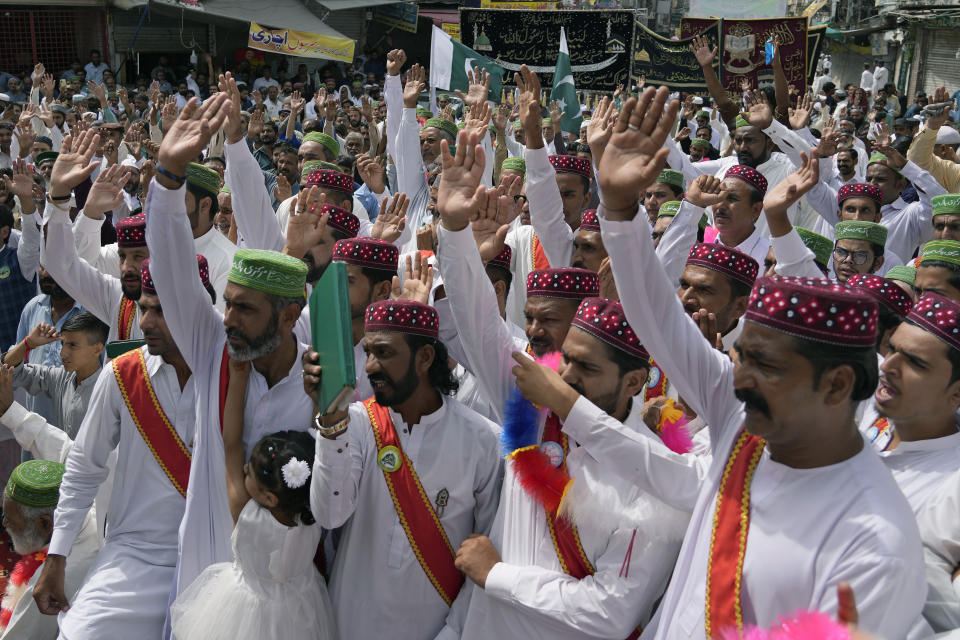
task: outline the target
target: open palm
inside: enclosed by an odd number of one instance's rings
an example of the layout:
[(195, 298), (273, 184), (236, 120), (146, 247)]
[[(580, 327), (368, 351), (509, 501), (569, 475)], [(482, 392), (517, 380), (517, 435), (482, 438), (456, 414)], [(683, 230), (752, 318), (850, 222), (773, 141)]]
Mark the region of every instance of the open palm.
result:
[(485, 160), (482, 150), (477, 150), (478, 136), (474, 131), (460, 131), (455, 157), (451, 155), (446, 145), (442, 146), (442, 161), (443, 171), (438, 192), (438, 209), (441, 215), (441, 220), (445, 227), (452, 230), (459, 230), (465, 228), (482, 204), (484, 190), (480, 185), (485, 164)]
[(99, 144), (99, 137), (94, 130), (88, 129), (75, 138), (68, 135), (63, 141), (62, 146), (51, 173), (51, 196), (56, 197), (69, 195), (70, 191), (89, 177), (96, 168), (97, 164), (91, 164), (91, 160)]

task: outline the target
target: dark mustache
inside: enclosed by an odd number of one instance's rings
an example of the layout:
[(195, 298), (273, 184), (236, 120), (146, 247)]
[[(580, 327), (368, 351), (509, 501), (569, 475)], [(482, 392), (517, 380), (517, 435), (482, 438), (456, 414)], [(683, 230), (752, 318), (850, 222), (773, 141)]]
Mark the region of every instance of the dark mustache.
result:
[(739, 389), (735, 389), (735, 397), (742, 402), (749, 408), (763, 413), (767, 418), (771, 418), (769, 407), (764, 399), (753, 391)]

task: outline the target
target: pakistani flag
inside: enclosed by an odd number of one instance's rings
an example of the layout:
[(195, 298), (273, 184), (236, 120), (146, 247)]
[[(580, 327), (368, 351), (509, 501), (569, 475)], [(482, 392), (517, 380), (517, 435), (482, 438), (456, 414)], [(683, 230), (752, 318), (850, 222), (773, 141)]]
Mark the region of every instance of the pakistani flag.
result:
[(565, 30), (561, 27), (560, 47), (553, 79), (553, 85), (550, 97), (551, 101), (557, 101), (563, 115), (561, 123), (561, 129), (566, 132), (579, 134), (583, 118), (572, 75), (572, 70)]
[(468, 91), (468, 80), (467, 71), (477, 67), (485, 69), (491, 76), (489, 100), (500, 103), (504, 69), (489, 58), (485, 57), (453, 39), (440, 28), (433, 25), (430, 67), (430, 85), (436, 89)]

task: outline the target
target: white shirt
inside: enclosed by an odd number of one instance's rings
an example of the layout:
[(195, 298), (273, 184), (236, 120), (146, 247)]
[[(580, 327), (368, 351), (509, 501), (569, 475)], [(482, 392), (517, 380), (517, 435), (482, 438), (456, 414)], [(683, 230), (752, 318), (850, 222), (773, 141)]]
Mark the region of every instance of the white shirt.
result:
[[(488, 574), (484, 591), (474, 587), (462, 635), (463, 639), (510, 638), (540, 638), (625, 637), (639, 624), (646, 623), (674, 565), (678, 527), (672, 535), (647, 536), (644, 527), (637, 532), (637, 539), (645, 539), (648, 544), (630, 547), (634, 528), (619, 526), (615, 528), (581, 527), (579, 533), (584, 550), (597, 572), (591, 577), (579, 581), (563, 572), (552, 541), (543, 508), (525, 493), (508, 461), (499, 509), (490, 536), (502, 559)], [(495, 295), (484, 270), (470, 229), (451, 232), (440, 226), (439, 256), (452, 311), (471, 367), (495, 410), (502, 416), (502, 409), (514, 385), (512, 352), (524, 349), (503, 323), (492, 321), (498, 317)], [(567, 456), (567, 468), (575, 481), (593, 486), (592, 478), (601, 473), (604, 461), (591, 458), (586, 450), (577, 448)], [(639, 422), (639, 409), (629, 419), (634, 426)], [(621, 576), (625, 563), (635, 572)]]
[(279, 83), (276, 79), (272, 77), (268, 79), (264, 77), (260, 77), (254, 81), (252, 91), (261, 90), (265, 93), (265, 89), (270, 86), (274, 86), (279, 88)]
[(884, 87), (889, 81), (889, 70), (884, 66), (882, 65), (874, 69), (873, 75), (873, 84), (872, 89), (874, 93), (884, 88)]
[[(346, 434), (334, 440), (318, 438), (311, 485), (311, 509), (318, 523), (326, 529), (342, 528), (330, 582), (330, 594), (340, 634), (344, 640), (356, 638), (433, 638), (447, 625), (458, 631), (469, 599), (469, 589), (463, 587), (452, 608), (447, 606), (428, 578), (411, 547), (376, 459), (378, 451), (367, 412), (363, 405), (355, 402), (350, 408), (350, 425)], [(389, 409), (403, 452), (412, 461), (427, 497), (434, 503), (440, 491), (447, 490), (450, 499), (438, 515), (454, 552), (470, 533), (488, 533), (499, 497), (501, 465), (495, 425), (451, 398), (444, 398), (442, 408), (421, 418), (418, 424), (409, 428), (399, 414)]]
[[(120, 279), (100, 272), (94, 266), (78, 257), (68, 212), (54, 205), (48, 205), (46, 214), (48, 222), (44, 258), (45, 268), (63, 289), (76, 301), (110, 327), (107, 342), (118, 340), (119, 311), (124, 298)], [(139, 308), (135, 308), (129, 339), (143, 338), (139, 323)], [(86, 218), (82, 213), (78, 217)]]
[(919, 516), (920, 529), (923, 540), (927, 582), (929, 587), (923, 615), (934, 631), (945, 631), (960, 628), (960, 598), (953, 584), (953, 574), (960, 561), (960, 472), (956, 472), (943, 482), (941, 488), (929, 498), (924, 509)]
[(861, 73), (861, 77), (859, 87), (869, 92), (873, 92), (874, 80), (874, 75), (869, 69), (866, 69)]
[(86, 80), (91, 81), (97, 84), (103, 84), (103, 72), (109, 70), (108, 65), (103, 62), (96, 66), (92, 61), (86, 64), (84, 68), (86, 72)]
[[(769, 238), (763, 235), (758, 227), (744, 240), (733, 248), (754, 258), (762, 268), (770, 246), (770, 242)], [(713, 241), (717, 244), (728, 246), (723, 241), (719, 233)]]
[[(186, 508), (180, 533), (180, 563), (178, 567), (178, 586), (183, 590), (208, 564), (233, 561), (230, 539), (233, 526), (226, 493), (224, 452), (220, 429), (219, 393), (221, 364), (226, 340), (222, 314), (209, 304), (209, 296), (197, 277), (191, 231), (185, 209), (184, 188), (170, 190), (153, 181), (145, 208), (147, 212), (147, 241), (151, 251), (151, 275), (162, 304), (167, 326), (192, 372), (195, 381), (197, 434), (192, 460)], [(280, 430), (307, 430), (314, 414), (313, 401), (304, 393), (301, 358), (306, 346), (297, 342), (297, 354), (286, 376), (271, 387), (261, 373), (252, 367), (246, 393), (244, 416), (244, 439), (247, 457), (261, 437)]]
[[(750, 532), (743, 567), (743, 622), (768, 628), (778, 617), (800, 609), (814, 609), (833, 615), (836, 610), (836, 583), (847, 580), (856, 592), (861, 628), (902, 639), (920, 614), (925, 581), (919, 570), (920, 549), (914, 516), (891, 476), (867, 445), (862, 451), (842, 463), (814, 469), (794, 469), (773, 461), (765, 450), (752, 478)], [(637, 221), (615, 223), (602, 220), (603, 235), (630, 325), (683, 398), (709, 426), (714, 461), (699, 493), (672, 581), (658, 611), (658, 624), (649, 625), (643, 638), (705, 638), (705, 589), (717, 491), (730, 453), (744, 420), (743, 406), (733, 394), (733, 362), (709, 345), (683, 310), (670, 283), (659, 270), (650, 241)], [(656, 469), (646, 463), (649, 454), (633, 454), (634, 468), (629, 477), (646, 489)], [(579, 430), (569, 430), (571, 437), (585, 439)]]

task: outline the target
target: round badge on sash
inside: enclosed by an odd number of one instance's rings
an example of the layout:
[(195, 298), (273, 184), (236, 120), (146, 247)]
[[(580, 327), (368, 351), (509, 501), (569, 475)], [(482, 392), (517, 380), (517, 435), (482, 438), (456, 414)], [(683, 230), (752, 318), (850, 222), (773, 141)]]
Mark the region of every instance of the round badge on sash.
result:
[(647, 388), (651, 389), (655, 388), (660, 381), (662, 375), (658, 367), (654, 366), (651, 366), (649, 373), (647, 384)]
[(399, 469), (402, 464), (402, 456), (398, 448), (394, 446), (386, 446), (379, 450), (377, 458), (378, 465), (386, 472), (393, 472)]
[(550, 462), (554, 467), (558, 467), (563, 463), (564, 457), (564, 452), (563, 448), (559, 443), (552, 441), (544, 441), (540, 446), (541, 451), (547, 456)]

